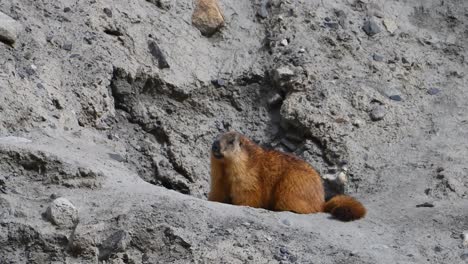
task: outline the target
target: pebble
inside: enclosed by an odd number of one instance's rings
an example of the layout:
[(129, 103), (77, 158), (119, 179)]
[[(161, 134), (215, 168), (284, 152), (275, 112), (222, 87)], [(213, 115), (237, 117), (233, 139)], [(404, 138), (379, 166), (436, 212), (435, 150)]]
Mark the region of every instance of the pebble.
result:
[(372, 121), (377, 121), (381, 120), (385, 117), (386, 113), (385, 108), (381, 105), (375, 105), (371, 110), (369, 114)]
[(284, 247), (280, 247), (280, 253), (283, 254), (290, 254), (290, 252)]
[(112, 17), (112, 10), (108, 8), (103, 8), (103, 12), (110, 18)]
[(277, 82), (281, 80), (286, 80), (294, 76), (294, 71), (289, 68), (290, 67), (285, 66), (285, 67), (278, 68), (274, 70), (273, 75), (273, 79), (276, 83)]
[(417, 208), (422, 207), (434, 207), (434, 205), (432, 203), (426, 202), (425, 203), (416, 205)]
[(148, 45), (150, 52), (153, 56), (158, 62), (158, 67), (159, 69), (170, 68), (166, 58), (157, 44), (153, 41), (149, 41), (148, 44)]
[(74, 45), (70, 42), (67, 42), (62, 45), (62, 49), (66, 50), (67, 51), (71, 51), (73, 46)]
[(355, 120), (353, 120), (352, 124), (356, 127), (361, 127), (365, 124), (363, 120), (357, 119)]
[(440, 89), (436, 88), (431, 88), (426, 92), (430, 95), (435, 95), (439, 93), (440, 93)]
[(200, 29), (201, 34), (208, 37), (212, 35), (218, 31), (224, 24), (224, 17), (218, 3), (218, 0), (197, 0), (194, 11), (192, 17), (192, 23), (199, 31)]
[(269, 14), (268, 13), (267, 7), (269, 3), (269, 0), (263, 0), (260, 6), (260, 7), (257, 11), (257, 15), (262, 18), (267, 18)]
[(397, 24), (392, 20), (387, 18), (383, 20), (383, 23), (385, 27), (389, 33), (393, 34), (398, 28)]
[(363, 26), (362, 28), (365, 33), (369, 36), (373, 36), (381, 32), (381, 30), (377, 23), (372, 19), (368, 19), (370, 20), (365, 21)]
[(78, 211), (74, 205), (66, 198), (61, 197), (52, 201), (46, 212), (47, 218), (54, 224), (58, 226), (73, 227), (78, 221)]
[(381, 55), (377, 54), (373, 54), (373, 60), (379, 62), (383, 61), (384, 57)]
[(284, 39), (279, 43), (283, 46), (288, 46), (289, 43), (287, 39)]
[(0, 13), (0, 42), (2, 42), (8, 45), (12, 45), (16, 42), (18, 30), (19, 30), (19, 26), (20, 24), (15, 20), (9, 16), (1, 12)]
[(291, 222), (287, 219), (283, 219), (281, 222), (285, 225), (287, 226), (291, 226)]
[(71, 11), (71, 8), (69, 7), (66, 7), (62, 10), (66, 13)]
[(402, 99), (400, 95), (392, 95), (388, 97), (390, 98), (389, 99), (396, 101), (402, 101)]
[(119, 162), (124, 162), (126, 161), (125, 157), (124, 157), (121, 155), (117, 153), (108, 153), (108, 154), (110, 158)]
[(221, 87), (225, 87), (226, 85), (226, 84), (225, 80), (221, 79), (214, 79), (212, 80), (211, 81), (211, 82), (214, 86), (218, 88)]
[(337, 29), (339, 28), (339, 24), (336, 22), (324, 22), (324, 25), (329, 28), (333, 29)]

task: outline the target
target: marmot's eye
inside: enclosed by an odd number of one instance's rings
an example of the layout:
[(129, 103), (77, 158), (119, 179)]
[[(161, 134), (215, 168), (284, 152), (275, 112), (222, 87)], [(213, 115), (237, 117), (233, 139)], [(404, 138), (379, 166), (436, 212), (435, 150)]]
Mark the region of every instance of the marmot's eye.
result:
[(230, 141), (229, 139), (228, 144), (233, 145), (235, 141), (234, 139), (231, 140)]

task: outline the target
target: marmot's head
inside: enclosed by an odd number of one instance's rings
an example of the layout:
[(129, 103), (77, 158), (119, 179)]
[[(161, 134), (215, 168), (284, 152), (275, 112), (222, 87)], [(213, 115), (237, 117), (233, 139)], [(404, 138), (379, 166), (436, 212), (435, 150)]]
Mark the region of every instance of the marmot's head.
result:
[(243, 140), (242, 135), (236, 132), (232, 131), (233, 132), (227, 132), (220, 135), (213, 142), (211, 151), (213, 156), (217, 159), (231, 159), (237, 157), (242, 150), (241, 148), (243, 144)]

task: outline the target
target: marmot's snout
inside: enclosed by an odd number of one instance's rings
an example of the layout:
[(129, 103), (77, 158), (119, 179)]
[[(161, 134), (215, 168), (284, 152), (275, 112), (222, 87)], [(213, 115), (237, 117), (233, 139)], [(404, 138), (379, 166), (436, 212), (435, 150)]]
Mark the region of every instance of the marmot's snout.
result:
[(223, 155), (221, 153), (221, 147), (220, 142), (219, 140), (215, 140), (212, 145), (212, 152), (214, 157), (218, 159), (224, 158), (223, 157)]

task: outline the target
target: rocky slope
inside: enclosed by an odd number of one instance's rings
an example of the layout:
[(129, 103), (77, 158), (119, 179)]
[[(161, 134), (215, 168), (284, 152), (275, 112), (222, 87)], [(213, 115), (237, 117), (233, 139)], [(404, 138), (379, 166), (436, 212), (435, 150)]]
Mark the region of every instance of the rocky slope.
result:
[[(461, 0), (400, 1), (368, 0), (327, 1), (309, 0), (221, 0), (213, 31), (199, 30), (199, 22), (191, 24), (197, 1), (186, 0), (110, 1), (4, 1), (0, 1), (0, 244), (0, 263), (385, 263), (468, 263), (468, 150), (465, 143), (468, 135), (468, 65), (468, 2)], [(315, 166), (324, 177), (328, 196), (345, 191), (363, 201), (369, 212), (364, 220), (342, 224), (325, 214), (300, 215), (206, 202), (209, 185), (209, 147), (216, 134), (229, 129), (239, 130), (262, 145), (295, 153)], [(334, 179), (344, 176), (348, 179), (346, 186), (338, 185)]]

